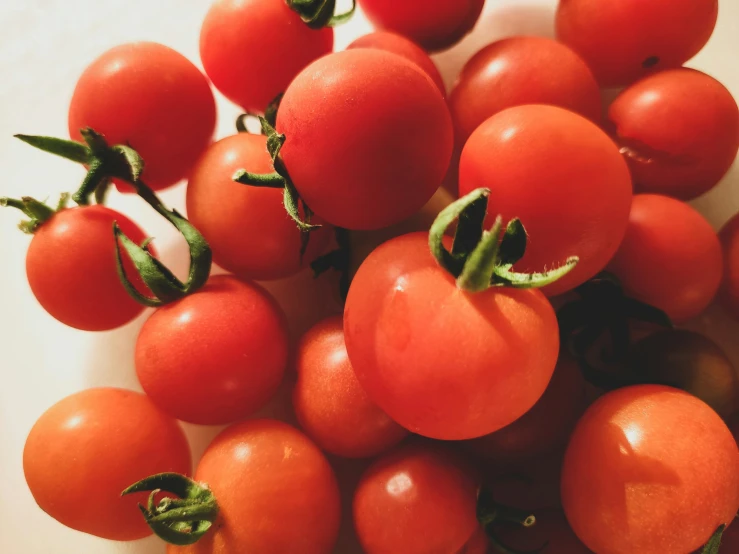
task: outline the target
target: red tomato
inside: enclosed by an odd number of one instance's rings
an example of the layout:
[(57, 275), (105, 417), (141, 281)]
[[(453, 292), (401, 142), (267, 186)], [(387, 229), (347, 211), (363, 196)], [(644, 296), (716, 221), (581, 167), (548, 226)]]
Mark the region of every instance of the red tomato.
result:
[[(113, 223), (117, 222), (124, 234), (139, 245), (146, 237), (143, 231), (124, 215), (100, 205), (95, 205), (60, 210), (37, 229), (29, 246), (26, 259), (26, 271), (30, 287), (37, 300), (50, 315), (68, 326), (87, 331), (100, 331), (114, 329), (129, 322), (142, 312), (143, 307), (129, 296), (119, 279), (116, 268)], [(129, 257), (123, 252), (124, 266), (129, 277), (142, 292), (146, 290)]]
[(409, 433), (392, 420), (376, 405), (369, 399), (357, 380), (347, 355), (341, 316), (336, 316), (325, 320), (314, 327), (304, 336), (298, 348), (297, 363), (298, 379), (293, 396), (293, 403), (299, 422), (306, 432), (322, 449), (334, 454), (347, 457), (369, 457), (377, 455), (400, 442)]
[(731, 219), (722, 229), (719, 235), (723, 247), (724, 257), (724, 274), (721, 295), (721, 305), (725, 307), (736, 319), (739, 319), (739, 214)]
[(635, 184), (643, 192), (660, 193), (686, 200), (694, 198), (713, 188), (731, 167), (739, 148), (739, 109), (730, 92), (720, 83), (711, 77), (693, 69), (682, 68), (661, 72), (645, 78), (625, 90), (618, 96), (609, 109), (609, 123), (630, 167)]
[(352, 42), (346, 49), (359, 48), (374, 48), (387, 51), (401, 56), (414, 63), (429, 75), (439, 89), (442, 95), (446, 96), (446, 89), (442, 76), (433, 61), (423, 49), (411, 40), (401, 35), (385, 31), (375, 31), (375, 32), (362, 36)]
[(400, 447), (377, 460), (362, 477), (354, 496), (354, 522), (361, 544), (367, 554), (403, 554), (454, 553), (462, 549), (477, 528), (476, 511), (478, 484), (460, 460), (437, 445), (422, 443), (412, 443)]
[(628, 84), (652, 72), (679, 67), (700, 51), (711, 36), (717, 20), (718, 0), (651, 0), (647, 4), (641, 0), (621, 0), (617, 2), (600, 0), (560, 0), (556, 18), (557, 37), (571, 47), (583, 57), (603, 86), (615, 86)]
[[(207, 79), (192, 63), (179, 53), (163, 45), (149, 42), (139, 42), (119, 46), (107, 51), (93, 62), (84, 72), (77, 83), (69, 110), (69, 133), (74, 140), (81, 140), (80, 129), (90, 127), (104, 135), (109, 144), (130, 144), (143, 158), (146, 164), (141, 179), (153, 189), (161, 189), (174, 184), (187, 176), (196, 159), (210, 144), (215, 129), (216, 117), (215, 102)], [(121, 190), (132, 191), (130, 185), (123, 185)]]
[(609, 266), (609, 270), (619, 278), (627, 294), (663, 310), (676, 321), (685, 321), (700, 314), (711, 303), (720, 285), (723, 269), (721, 247), (716, 233), (699, 212), (683, 202), (665, 196), (644, 194), (634, 196), (627, 232), (622, 244)]
[(578, 113), (596, 122), (601, 119), (601, 98), (599, 88), (590, 70), (582, 59), (568, 47), (550, 39), (541, 37), (514, 37), (492, 43), (477, 53), (463, 68), (450, 95), (450, 106), (459, 142), (463, 144), (479, 125), (491, 116), (507, 108), (525, 104), (547, 104), (556, 105)]
[(70, 528), (108, 539), (125, 541), (138, 539), (150, 535), (151, 531), (141, 516), (137, 504), (146, 500), (146, 494), (136, 494), (121, 499), (121, 492), (131, 484), (150, 475), (165, 472), (189, 473), (191, 468), (190, 452), (185, 436), (175, 420), (158, 410), (146, 396), (137, 392), (112, 388), (93, 388), (72, 395), (60, 401), (44, 413), (35, 424), (27, 438), (23, 454), (23, 465), (26, 481), (38, 505), (49, 515)]
[(297, 190), (311, 209), (331, 224), (350, 229), (366, 230), (385, 227), (405, 219), (420, 209), (441, 184), (450, 161), (453, 144), (453, 133), (451, 120), (445, 101), (430, 79), (414, 64), (396, 55), (376, 49), (359, 48), (326, 56), (305, 69), (291, 84), (282, 101), (277, 119), (277, 130), (287, 136), (281, 155)]
[(602, 270), (617, 250), (627, 226), (632, 194), (631, 182), (628, 168), (615, 144), (595, 124), (576, 114), (554, 106), (528, 105), (507, 109), (490, 118), (473, 133), (463, 150), (460, 165), (460, 196), (480, 187), (491, 189), (488, 226), (498, 213), (506, 220), (519, 217), (526, 228), (529, 240), (525, 256), (516, 266), (517, 271), (534, 272), (561, 266), (569, 256), (579, 256), (579, 263), (565, 276), (542, 290), (550, 296), (563, 293), (581, 284)]
[(402, 2), (395, 0), (358, 0), (362, 10), (375, 27), (404, 35), (428, 50), (444, 50), (458, 42), (472, 30), (480, 16), (484, 5), (484, 0), (438, 0), (431, 2), (420, 0), (406, 0)]
[(246, 417), (265, 405), (277, 390), (282, 379), (287, 361), (287, 332), (283, 314), (269, 294), (256, 284), (239, 281), (232, 276), (213, 276), (206, 285), (196, 293), (160, 308), (146, 321), (140, 332), (136, 345), (135, 359), (138, 378), (144, 390), (158, 406), (179, 419), (198, 424), (224, 424)]
[(529, 528), (514, 524), (501, 526), (497, 531), (497, 535), (504, 545), (521, 552), (536, 552), (540, 554), (592, 554), (590, 550), (579, 540), (570, 527), (563, 513), (556, 509), (548, 509), (535, 512), (536, 521), (535, 525)]
[(567, 449), (562, 476), (562, 498), (567, 518), (580, 539), (593, 551), (614, 554), (691, 552), (704, 544), (721, 524), (731, 522), (739, 508), (739, 451), (731, 433), (718, 415), (709, 406), (690, 394), (664, 386), (646, 385), (623, 388), (603, 396), (592, 405), (578, 424)]
[(470, 441), (466, 444), (471, 450), (497, 466), (519, 467), (521, 462), (539, 457), (554, 450), (566, 442), (577, 420), (585, 408), (585, 382), (576, 361), (566, 354), (561, 356), (548, 387), (535, 405), (521, 417), (509, 425), (491, 434)]
[(301, 234), (294, 222), (287, 216), (283, 203), (283, 192), (277, 189), (246, 186), (235, 182), (232, 177), (237, 170), (244, 168), (256, 173), (268, 173), (272, 171), (272, 162), (267, 150), (265, 136), (240, 133), (214, 143), (198, 161), (188, 182), (187, 197), (187, 212), (190, 220), (204, 236), (213, 250), (214, 262), (243, 279), (280, 279), (296, 273), (323, 252), (331, 235), (330, 228), (324, 227), (312, 233), (301, 264)]
[(388, 241), (374, 251), (356, 272), (347, 298), (344, 319), (347, 350), (358, 379), (370, 398), (396, 421), (413, 432), (433, 438), (451, 440), (474, 438), (498, 430), (511, 423), (531, 408), (544, 392), (556, 364), (559, 342), (557, 323), (553, 309), (542, 293), (536, 290), (492, 288), (480, 293), (469, 293), (457, 288), (454, 277), (438, 265), (429, 250), (427, 233), (412, 233)]
[(206, 16), (200, 33), (200, 54), (204, 69), (216, 88), (230, 100), (251, 113), (262, 113), (269, 103), (285, 90), (295, 76), (310, 63), (333, 50), (334, 33), (332, 29), (313, 30), (301, 21), (300, 16), (289, 8), (285, 0), (215, 0)]
[(239, 554), (252, 552), (262, 554), (331, 554), (338, 533), (341, 508), (336, 478), (329, 464), (321, 452), (307, 437), (291, 426), (274, 420), (263, 419), (243, 422), (229, 427), (211, 443), (197, 467), (194, 480), (208, 484), (219, 506), (219, 516), (211, 531), (191, 547), (167, 546), (167, 554)]

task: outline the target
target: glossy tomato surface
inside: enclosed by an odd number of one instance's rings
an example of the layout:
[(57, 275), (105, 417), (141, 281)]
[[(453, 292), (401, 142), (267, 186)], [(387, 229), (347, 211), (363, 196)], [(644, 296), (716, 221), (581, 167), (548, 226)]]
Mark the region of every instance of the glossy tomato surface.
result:
[(739, 215), (732, 218), (722, 229), (719, 236), (722, 244), (724, 256), (724, 274), (721, 291), (721, 305), (739, 321)]
[(396, 55), (378, 49), (359, 48), (326, 56), (310, 65), (292, 82), (282, 101), (277, 119), (277, 130), (286, 136), (282, 158), (299, 194), (315, 213), (331, 224), (354, 230), (377, 229), (399, 222), (419, 210), (441, 184), (450, 161), (453, 144), (453, 129), (446, 103), (431, 79), (414, 64)]
[(288, 353), (288, 339), (284, 316), (272, 297), (257, 284), (240, 281), (231, 276), (213, 276), (204, 287), (192, 295), (157, 309), (141, 328), (136, 344), (135, 360), (137, 375), (144, 390), (158, 406), (181, 420), (206, 425), (229, 423), (252, 414), (267, 403), (277, 390), (284, 375)]
[(624, 388), (605, 395), (593, 404), (579, 422), (567, 449), (562, 476), (562, 499), (567, 518), (578, 537), (595, 552), (609, 554), (691, 552), (701, 547), (721, 524), (731, 522), (739, 508), (739, 451), (731, 433), (719, 416), (706, 404), (685, 392), (663, 386), (646, 385)]
[[(192, 165), (210, 143), (215, 129), (216, 115), (215, 101), (207, 79), (187, 58), (166, 46), (150, 42), (136, 42), (115, 47), (104, 53), (88, 66), (78, 81), (70, 104), (68, 121), (70, 137), (81, 141), (80, 129), (89, 127), (104, 135), (109, 144), (128, 144), (144, 158), (145, 165), (141, 180), (154, 189), (166, 188), (187, 177)], [(125, 192), (133, 190), (128, 184), (121, 187)]]
[(184, 434), (175, 420), (161, 411), (144, 395), (133, 391), (113, 388), (92, 388), (69, 396), (55, 404), (40, 417), (30, 432), (23, 451), (23, 468), (27, 484), (40, 508), (63, 524), (76, 530), (112, 540), (126, 541), (144, 538), (152, 533), (142, 517), (136, 503), (146, 502), (146, 494), (134, 494), (121, 499), (121, 491), (149, 475), (165, 472), (191, 473), (190, 451)]
[(481, 293), (468, 293), (457, 288), (454, 277), (439, 266), (430, 253), (427, 233), (411, 233), (388, 241), (374, 251), (364, 262), (355, 276), (348, 295), (344, 316), (347, 349), (357, 377), (371, 399), (396, 421), (413, 432), (433, 438), (453, 440), (473, 438), (498, 430), (511, 423), (531, 408), (547, 387), (557, 360), (559, 336), (554, 311), (545, 297), (538, 290), (490, 289)]
[(632, 195), (631, 181), (628, 168), (615, 144), (594, 124), (583, 117), (558, 107), (539, 105), (526, 105), (507, 109), (491, 117), (476, 130), (465, 145), (460, 162), (460, 196), (482, 187), (491, 189), (487, 225), (491, 226), (495, 215), (500, 214), (505, 222), (517, 216), (526, 228), (529, 239), (525, 255), (516, 265), (517, 271), (538, 272), (560, 266), (571, 256), (579, 256), (579, 262), (571, 272), (542, 290), (549, 296), (563, 293), (581, 284), (601, 271), (615, 253), (626, 231)]

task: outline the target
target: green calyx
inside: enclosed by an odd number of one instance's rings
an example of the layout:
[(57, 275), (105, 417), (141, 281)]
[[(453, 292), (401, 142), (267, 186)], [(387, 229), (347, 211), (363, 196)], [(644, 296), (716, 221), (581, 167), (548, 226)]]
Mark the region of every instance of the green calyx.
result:
[(34, 234), (38, 228), (60, 210), (65, 209), (69, 199), (69, 194), (63, 192), (55, 208), (50, 207), (50, 206), (31, 197), (23, 197), (19, 199), (0, 197), (0, 207), (11, 207), (22, 211), (29, 219), (20, 222), (18, 226), (20, 230), (28, 234)]
[[(151, 491), (146, 506), (139, 504), (140, 509), (148, 525), (157, 536), (171, 544), (182, 546), (194, 544), (210, 530), (218, 515), (219, 508), (214, 495), (206, 485), (200, 484), (182, 475), (174, 473), (163, 473), (146, 478), (125, 489), (121, 494), (123, 496), (134, 493)], [(162, 491), (174, 494), (176, 498), (165, 497), (156, 504), (155, 497)]]
[(348, 22), (354, 14), (356, 7), (356, 0), (352, 0), (352, 5), (349, 11), (341, 14), (335, 14), (336, 8), (336, 0), (286, 0), (287, 5), (300, 16), (303, 22), (312, 29), (320, 29), (326, 27), (334, 27)]
[(546, 544), (535, 550), (524, 551), (513, 549), (501, 541), (496, 532), (498, 527), (502, 524), (513, 524), (528, 528), (536, 524), (536, 517), (529, 510), (523, 510), (499, 504), (495, 501), (492, 492), (484, 487), (478, 493), (476, 512), (478, 522), (484, 530), (490, 542), (495, 549), (504, 554), (536, 554), (540, 552), (547, 546)]
[(720, 548), (722, 537), (726, 527), (723, 523), (714, 533), (707, 543), (701, 551), (701, 554), (718, 554)]
[[(484, 231), (484, 223), (488, 205), (489, 189), (479, 188), (451, 204), (440, 213), (430, 229), (429, 244), (432, 253), (441, 266), (455, 276), (459, 288), (471, 292), (481, 292), (491, 287), (534, 288), (542, 287), (554, 282), (572, 270), (578, 261), (577, 257), (569, 257), (563, 266), (546, 272), (536, 273), (520, 273), (512, 270), (514, 264), (522, 258), (526, 250), (527, 236), (523, 224), (517, 219), (511, 220), (504, 231), (502, 227), (502, 218), (498, 215), (491, 230)], [(445, 233), (456, 220), (457, 226), (451, 252), (442, 244)]]
[[(264, 117), (271, 127), (274, 128), (276, 124), (277, 115), (280, 104), (285, 93), (281, 93), (274, 99), (270, 103), (266, 108), (264, 112)], [(253, 113), (247, 112), (238, 116), (236, 122), (236, 128), (237, 132), (242, 133), (244, 132), (248, 133), (250, 132), (247, 127), (247, 122), (252, 119), (260, 120), (260, 115)], [(263, 127), (261, 130), (261, 134), (265, 134)]]

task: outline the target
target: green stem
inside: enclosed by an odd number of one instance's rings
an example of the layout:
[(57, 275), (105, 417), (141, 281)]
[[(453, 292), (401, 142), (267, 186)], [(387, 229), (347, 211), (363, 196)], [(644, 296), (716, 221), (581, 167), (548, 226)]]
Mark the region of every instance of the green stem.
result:
[(100, 158), (93, 158), (88, 168), (88, 171), (79, 189), (73, 195), (72, 200), (80, 205), (88, 205), (90, 196), (97, 191), (98, 187), (104, 182), (108, 181), (108, 170), (107, 165)]
[(20, 200), (6, 197), (0, 198), (0, 206), (5, 207), (11, 207), (19, 210), (30, 219), (19, 224), (19, 228), (24, 232), (32, 235), (43, 223), (47, 221), (59, 210), (64, 208), (68, 197), (65, 193), (60, 196), (57, 210), (55, 210), (46, 204), (31, 197), (22, 197)]
[(490, 232), (484, 232), (482, 237), (477, 246), (466, 259), (462, 272), (457, 279), (457, 285), (460, 289), (470, 292), (481, 292), (487, 290), (490, 286), (499, 261), (499, 253), (500, 235), (502, 228), (502, 218), (498, 216)]
[(257, 174), (249, 172), (243, 169), (241, 169), (234, 173), (232, 179), (241, 184), (262, 187), (282, 189), (285, 187), (285, 178), (276, 172), (268, 174)]
[(496, 529), (499, 524), (510, 523), (528, 527), (535, 525), (536, 519), (534, 515), (529, 511), (499, 504), (494, 499), (492, 492), (486, 488), (482, 488), (479, 492), (478, 496), (476, 512), (478, 522), (483, 528), (491, 543), (500, 551), (506, 554), (533, 554), (541, 551), (542, 548), (531, 551), (522, 551), (516, 550), (504, 544), (498, 537), (496, 533)]
[(336, 0), (286, 0), (288, 6), (299, 15), (304, 23), (313, 29), (320, 29), (326, 27), (333, 27), (347, 22), (354, 14), (356, 7), (356, 1), (352, 0), (352, 6), (350, 10), (342, 14), (335, 15), (336, 5)]

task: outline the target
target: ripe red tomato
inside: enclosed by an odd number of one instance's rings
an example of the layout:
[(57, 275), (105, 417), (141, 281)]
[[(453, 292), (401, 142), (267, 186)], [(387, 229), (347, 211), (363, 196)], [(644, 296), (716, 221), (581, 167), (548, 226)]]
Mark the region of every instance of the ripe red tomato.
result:
[(256, 284), (240, 281), (230, 276), (213, 276), (206, 285), (196, 293), (157, 309), (141, 328), (136, 345), (135, 359), (137, 375), (144, 390), (158, 406), (179, 419), (198, 424), (224, 424), (249, 416), (267, 403), (279, 387), (287, 361), (287, 332), (283, 314), (269, 294)]
[[(139, 245), (147, 237), (140, 228), (124, 215), (100, 205), (95, 205), (60, 210), (37, 229), (29, 246), (26, 259), (27, 278), (32, 291), (41, 306), (52, 316), (68, 326), (87, 331), (100, 331), (114, 329), (129, 322), (142, 312), (143, 307), (129, 296), (119, 279), (116, 268), (113, 223), (117, 222), (124, 234)], [(147, 289), (137, 274), (129, 257), (124, 251), (122, 255), (126, 273), (142, 292)]]
[(739, 109), (730, 92), (720, 83), (708, 75), (692, 69), (681, 68), (658, 73), (640, 80), (621, 93), (610, 107), (608, 116), (616, 141), (620, 144), (632, 173), (636, 187), (642, 192), (659, 193), (687, 200), (693, 199), (714, 187), (731, 167), (739, 148)]
[(696, 316), (706, 309), (714, 297), (720, 284), (723, 270), (721, 247), (716, 233), (700, 213), (685, 203), (665, 196), (644, 194), (635, 195), (625, 239), (608, 267), (620, 280), (627, 294), (663, 310), (675, 321), (684, 321)]
[(334, 29), (326, 28), (314, 31), (301, 21), (300, 16), (289, 8), (285, 0), (216, 0), (207, 13), (200, 33), (200, 54), (204, 69), (216, 88), (230, 100), (251, 113), (262, 113), (269, 103), (285, 90), (296, 75), (311, 62), (333, 51)]
[(583, 57), (603, 86), (615, 86), (628, 84), (652, 72), (679, 67), (700, 51), (711, 36), (717, 20), (718, 0), (652, 0), (648, 3), (638, 0), (623, 0), (616, 2), (597, 0), (560, 0), (556, 18), (557, 37), (571, 47)]
[(509, 107), (527, 104), (547, 104), (556, 105), (578, 113), (595, 122), (601, 119), (601, 100), (599, 88), (592, 73), (583, 60), (568, 47), (548, 38), (538, 37), (514, 37), (495, 42), (482, 49), (464, 66), (452, 90), (449, 103), (457, 134), (457, 141), (463, 144), (479, 125), (491, 116)]
[[(89, 127), (104, 135), (109, 144), (130, 144), (143, 158), (146, 164), (141, 179), (153, 189), (161, 189), (173, 185), (187, 176), (196, 159), (210, 144), (215, 129), (216, 115), (215, 101), (207, 79), (192, 63), (179, 53), (163, 45), (150, 42), (139, 42), (119, 46), (107, 51), (88, 66), (77, 83), (69, 110), (69, 130), (71, 139), (81, 140), (80, 129)], [(133, 191), (129, 185), (122, 185), (122, 191)]]
[(358, 379), (370, 398), (396, 421), (413, 432), (433, 438), (451, 440), (474, 438), (496, 431), (511, 423), (531, 408), (544, 392), (556, 364), (559, 342), (557, 323), (553, 309), (542, 293), (536, 290), (492, 288), (480, 293), (468, 293), (458, 288), (452, 275), (439, 266), (429, 250), (427, 233), (413, 233), (392, 239), (375, 250), (364, 262), (354, 277), (345, 306), (344, 325), (348, 354)]
[(280, 279), (296, 273), (324, 251), (332, 234), (329, 227), (321, 228), (312, 233), (301, 262), (301, 233), (293, 221), (285, 214), (282, 190), (246, 186), (233, 181), (232, 177), (237, 170), (244, 168), (256, 173), (268, 173), (272, 171), (272, 162), (267, 150), (265, 136), (241, 133), (218, 141), (212, 145), (198, 161), (189, 179), (187, 193), (187, 212), (190, 220), (204, 236), (213, 250), (214, 260), (217, 264), (240, 277), (248, 279)]
[(507, 109), (490, 118), (473, 133), (463, 150), (460, 165), (460, 196), (480, 187), (491, 189), (488, 226), (498, 213), (505, 221), (518, 216), (527, 230), (529, 241), (525, 256), (516, 266), (518, 271), (538, 272), (562, 265), (569, 256), (579, 256), (579, 262), (571, 272), (542, 290), (549, 296), (563, 293), (581, 284), (602, 270), (617, 250), (627, 226), (632, 194), (631, 181), (628, 168), (615, 144), (594, 124), (581, 116), (557, 107), (541, 105), (526, 105)]
[(455, 554), (490, 554), (490, 543), (486, 533), (483, 527), (479, 525), (464, 547)]
[(723, 247), (724, 259), (724, 274), (721, 291), (721, 305), (734, 317), (739, 320), (739, 214), (737, 214), (721, 229), (719, 236)]
[(359, 48), (374, 48), (387, 51), (401, 56), (414, 63), (424, 71), (434, 82), (443, 96), (446, 96), (446, 89), (442, 76), (433, 61), (423, 49), (411, 40), (401, 35), (395, 33), (384, 31), (375, 31), (375, 32), (362, 36), (352, 42), (346, 49)]
[(407, 0), (401, 3), (394, 0), (359, 0), (359, 5), (372, 24), (378, 28), (395, 32), (409, 38), (426, 49), (431, 51), (447, 49), (459, 41), (472, 30), (480, 16), (484, 5), (484, 0), (437, 0), (431, 3), (421, 0)]
[(403, 220), (419, 210), (441, 184), (450, 161), (453, 144), (453, 133), (451, 120), (445, 101), (430, 79), (412, 63), (396, 55), (376, 49), (359, 48), (326, 56), (306, 68), (291, 84), (282, 100), (277, 119), (277, 130), (287, 136), (281, 156), (296, 188), (307, 205), (329, 223), (345, 228), (363, 230), (381, 228)]
[(531, 409), (511, 424), (491, 434), (469, 441), (466, 445), (469, 449), (497, 466), (519, 468), (521, 462), (539, 457), (554, 450), (566, 442), (577, 420), (585, 408), (585, 383), (580, 369), (575, 361), (569, 356), (565, 354), (560, 357), (551, 380), (543, 395)]
[(366, 554), (406, 554), (455, 553), (461, 549), (477, 529), (476, 506), (479, 483), (459, 459), (437, 445), (418, 442), (404, 445), (378, 459), (363, 475), (355, 493), (353, 506), (355, 527)]
[(562, 476), (562, 499), (567, 518), (580, 539), (595, 552), (661, 554), (669, 552), (691, 552), (703, 545), (721, 524), (731, 522), (739, 508), (739, 451), (731, 433), (718, 415), (707, 405), (690, 394), (664, 386), (645, 385), (620, 389), (603, 396), (590, 407), (578, 424), (566, 453)]
[(181, 547), (168, 545), (167, 554), (231, 554), (252, 552), (262, 554), (331, 554), (338, 533), (341, 509), (336, 477), (328, 462), (320, 451), (307, 437), (291, 426), (274, 420), (263, 419), (243, 422), (229, 427), (211, 443), (197, 467), (194, 479), (209, 486), (219, 506), (219, 516), (211, 531), (192, 546)]
[(293, 395), (293, 404), (300, 424), (311, 438), (324, 450), (336, 455), (348, 457), (369, 457), (377, 455), (400, 442), (408, 433), (369, 399), (357, 380), (347, 355), (341, 315), (320, 322), (304, 336), (298, 348), (297, 359), (298, 380)]
[(137, 504), (146, 500), (146, 494), (137, 494), (121, 499), (121, 491), (131, 484), (152, 474), (167, 472), (191, 473), (190, 451), (185, 436), (175, 420), (157, 409), (147, 397), (137, 392), (112, 388), (93, 388), (72, 395), (60, 401), (44, 413), (35, 424), (27, 438), (23, 454), (23, 467), (28, 486), (41, 509), (63, 524), (76, 530), (112, 540), (135, 540), (150, 535), (151, 531), (141, 516)]

